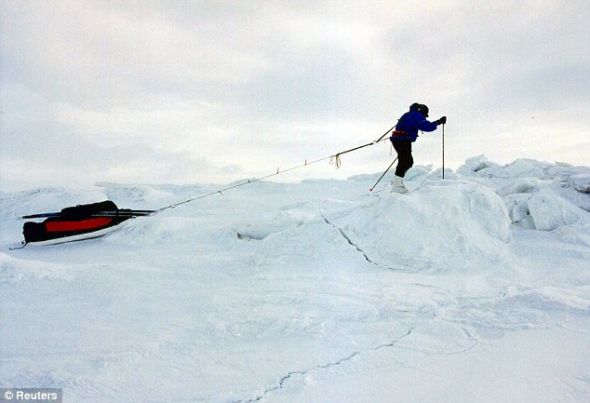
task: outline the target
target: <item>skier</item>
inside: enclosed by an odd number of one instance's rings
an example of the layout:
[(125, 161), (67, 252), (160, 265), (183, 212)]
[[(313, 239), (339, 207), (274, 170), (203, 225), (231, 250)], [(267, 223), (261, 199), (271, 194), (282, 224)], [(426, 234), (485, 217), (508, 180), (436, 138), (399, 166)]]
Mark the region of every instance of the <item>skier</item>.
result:
[(425, 104), (413, 103), (410, 107), (408, 112), (401, 116), (390, 139), (397, 154), (398, 158), (398, 163), (396, 168), (395, 175), (391, 182), (391, 192), (404, 193), (408, 192), (403, 183), (403, 178), (408, 170), (413, 166), (412, 147), (412, 142), (416, 141), (418, 134), (418, 130), (428, 132), (434, 131), (441, 124), (445, 124), (447, 119), (446, 115), (433, 122), (427, 120), (429, 109)]

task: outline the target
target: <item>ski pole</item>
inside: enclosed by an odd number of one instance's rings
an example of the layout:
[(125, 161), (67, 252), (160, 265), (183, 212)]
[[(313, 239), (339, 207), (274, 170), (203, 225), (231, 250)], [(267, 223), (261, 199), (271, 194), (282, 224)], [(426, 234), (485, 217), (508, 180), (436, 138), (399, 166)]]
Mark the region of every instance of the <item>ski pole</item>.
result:
[(445, 177), (445, 124), (443, 124), (442, 127), (442, 178), (444, 181)]
[(379, 178), (375, 184), (369, 190), (371, 193), (377, 185), (391, 168), (398, 158), (396, 157), (393, 161), (383, 173)]

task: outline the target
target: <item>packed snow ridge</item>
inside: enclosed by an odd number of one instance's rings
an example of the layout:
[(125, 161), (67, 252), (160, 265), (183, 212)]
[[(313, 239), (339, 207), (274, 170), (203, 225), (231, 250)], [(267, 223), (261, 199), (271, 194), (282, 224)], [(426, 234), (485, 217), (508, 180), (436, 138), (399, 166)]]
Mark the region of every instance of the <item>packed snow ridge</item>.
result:
[(406, 176), (407, 195), (390, 194), (386, 180), (372, 193), (367, 192), (380, 174), (361, 175), (344, 180), (307, 180), (297, 184), (259, 182), (172, 209), (155, 216), (130, 220), (105, 238), (55, 246), (8, 250), (21, 236), (21, 215), (59, 210), (66, 206), (110, 199), (122, 207), (141, 209), (157, 208), (215, 190), (215, 186), (127, 185), (103, 183), (84, 189), (44, 188), (0, 195), (1, 250), (0, 255), (0, 387), (59, 387), (69, 401), (99, 402), (148, 401), (252, 401), (523, 402), (584, 402), (590, 399), (590, 168), (522, 159), (502, 166), (482, 156), (467, 160), (456, 172), (435, 170), (430, 167), (413, 167)]

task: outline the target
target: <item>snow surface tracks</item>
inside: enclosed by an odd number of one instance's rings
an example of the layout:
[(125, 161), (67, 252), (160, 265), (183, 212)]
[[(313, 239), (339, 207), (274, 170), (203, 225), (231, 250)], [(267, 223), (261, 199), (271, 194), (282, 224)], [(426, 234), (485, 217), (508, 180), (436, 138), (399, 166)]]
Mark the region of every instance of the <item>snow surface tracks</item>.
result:
[[(245, 400), (245, 402), (253, 402), (260, 401), (267, 397), (268, 394), (283, 389), (285, 383), (296, 376), (305, 376), (313, 372), (341, 365), (369, 351), (378, 351), (382, 349), (395, 347), (399, 342), (412, 333), (413, 329), (409, 329), (406, 333), (388, 343), (362, 351), (356, 351), (345, 357), (325, 364), (320, 364), (304, 370), (293, 371), (280, 378), (280, 379), (277, 385), (273, 387), (265, 389), (262, 394), (253, 399)], [(244, 402), (244, 400), (238, 400), (238, 402)]]

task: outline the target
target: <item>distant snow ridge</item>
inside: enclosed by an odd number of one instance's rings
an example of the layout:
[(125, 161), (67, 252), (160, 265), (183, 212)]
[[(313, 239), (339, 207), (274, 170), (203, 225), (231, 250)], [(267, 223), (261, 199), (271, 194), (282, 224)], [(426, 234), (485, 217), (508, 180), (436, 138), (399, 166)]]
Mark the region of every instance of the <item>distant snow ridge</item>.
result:
[(138, 185), (124, 185), (105, 183), (97, 183), (98, 187), (104, 188), (105, 193), (109, 199), (114, 200), (125, 201), (125, 206), (130, 207), (140, 206), (145, 207), (145, 206), (154, 207), (169, 203), (174, 200), (174, 195), (171, 193), (158, 188), (158, 186)]
[(533, 159), (518, 159), (506, 165), (502, 165), (489, 161), (485, 155), (480, 155), (466, 160), (464, 165), (457, 170), (457, 173), (464, 176), (475, 176), (499, 179), (535, 178), (549, 180), (557, 179), (566, 181), (570, 177), (590, 175), (590, 167), (584, 167), (574, 166), (563, 163), (555, 163), (532, 160)]
[(487, 159), (484, 155), (480, 155), (466, 160), (465, 164), (458, 169), (457, 173), (464, 175), (471, 175), (476, 174), (481, 175), (485, 175), (487, 172), (492, 171), (500, 167), (500, 165), (492, 162)]
[(590, 199), (587, 195), (590, 190), (590, 168), (584, 167), (576, 167), (566, 164), (555, 164), (525, 159), (520, 159), (504, 166), (489, 162), (485, 156), (478, 156), (468, 160), (458, 171), (468, 177), (473, 176), (489, 179), (488, 186), (496, 189), (497, 194), (502, 196), (507, 207), (512, 222), (526, 228), (547, 231), (553, 230), (563, 225), (568, 225), (587, 220), (586, 212), (590, 210)]

